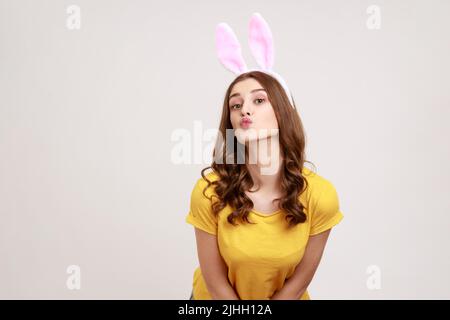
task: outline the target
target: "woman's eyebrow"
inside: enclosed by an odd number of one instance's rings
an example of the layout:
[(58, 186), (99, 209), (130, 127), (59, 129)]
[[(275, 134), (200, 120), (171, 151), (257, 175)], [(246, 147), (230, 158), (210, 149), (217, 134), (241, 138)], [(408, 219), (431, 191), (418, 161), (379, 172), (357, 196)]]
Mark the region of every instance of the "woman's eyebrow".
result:
[[(257, 89), (255, 89), (251, 91), (251, 93), (259, 91), (266, 91), (265, 89), (261, 88)], [(229, 101), (232, 97), (236, 96), (240, 96), (240, 94), (238, 91), (237, 93), (231, 94), (229, 98)]]

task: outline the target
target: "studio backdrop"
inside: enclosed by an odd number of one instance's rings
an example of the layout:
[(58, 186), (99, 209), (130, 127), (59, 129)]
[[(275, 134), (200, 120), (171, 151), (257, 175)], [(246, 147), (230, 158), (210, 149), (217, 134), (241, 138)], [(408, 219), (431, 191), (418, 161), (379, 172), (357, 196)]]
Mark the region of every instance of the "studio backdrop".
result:
[(317, 173), (332, 181), (338, 191), (343, 221), (332, 230), (322, 261), (308, 289), (312, 299), (450, 299), (450, 263), (450, 166), (450, 40), (450, 1), (371, 0), (315, 1), (174, 1), (0, 0), (0, 299), (189, 299), (194, 269), (199, 265), (193, 227), (186, 223), (191, 191), (203, 168), (211, 164), (214, 132), (218, 129), (225, 90), (235, 77), (218, 62), (214, 40), (216, 24), (224, 21), (231, 25), (241, 43), (245, 61), (253, 61), (247, 45), (247, 23), (252, 13), (259, 11), (270, 24), (275, 41), (275, 70), (284, 76), (295, 100), (307, 137), (306, 158), (316, 166)]

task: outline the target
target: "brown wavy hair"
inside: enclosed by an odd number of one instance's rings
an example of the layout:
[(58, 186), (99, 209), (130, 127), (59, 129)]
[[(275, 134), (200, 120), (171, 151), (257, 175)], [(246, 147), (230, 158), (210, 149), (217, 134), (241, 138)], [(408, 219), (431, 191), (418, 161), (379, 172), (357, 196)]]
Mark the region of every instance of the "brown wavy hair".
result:
[[(227, 144), (223, 145), (227, 129), (233, 129), (230, 119), (229, 98), (233, 86), (240, 81), (250, 78), (255, 79), (266, 90), (268, 98), (274, 110), (279, 126), (279, 137), (281, 157), (283, 162), (281, 166), (281, 182), (284, 195), (272, 201), (279, 201), (279, 207), (285, 211), (290, 227), (306, 221), (306, 217), (303, 206), (299, 200), (300, 194), (306, 190), (308, 184), (306, 179), (302, 176), (302, 169), (305, 162), (312, 163), (305, 160), (305, 151), (306, 139), (302, 123), (296, 108), (295, 103), (293, 108), (286, 93), (280, 83), (273, 77), (266, 73), (258, 71), (252, 71), (239, 75), (229, 86), (225, 95), (218, 135), (221, 135), (221, 139), (217, 139), (213, 153), (213, 158), (222, 160), (217, 162), (213, 160), (211, 165), (201, 170), (201, 175), (208, 183), (203, 192), (204, 196), (207, 188), (212, 185), (218, 198), (212, 205), (213, 212), (216, 216), (228, 203), (234, 210), (227, 218), (229, 223), (236, 225), (235, 219), (252, 224), (248, 219), (249, 212), (253, 209), (253, 202), (244, 192), (253, 187), (254, 183), (244, 161), (237, 161), (237, 154), (234, 149), (243, 146), (234, 135), (232, 147)], [(210, 168), (219, 176), (215, 182), (208, 180), (204, 172)], [(234, 159), (230, 162), (230, 158)]]

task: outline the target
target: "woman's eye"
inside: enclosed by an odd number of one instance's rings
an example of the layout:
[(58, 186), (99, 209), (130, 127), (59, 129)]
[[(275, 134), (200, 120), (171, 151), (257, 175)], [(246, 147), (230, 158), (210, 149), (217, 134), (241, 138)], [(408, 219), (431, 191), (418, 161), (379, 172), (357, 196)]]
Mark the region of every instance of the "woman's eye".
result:
[[(241, 106), (240, 104), (235, 104), (229, 107), (234, 110), (242, 107)], [(260, 98), (258, 99), (253, 100), (256, 101), (260, 101), (260, 102), (256, 104), (260, 104), (264, 102), (266, 100), (261, 98)], [(236, 107), (237, 106), (239, 107)]]

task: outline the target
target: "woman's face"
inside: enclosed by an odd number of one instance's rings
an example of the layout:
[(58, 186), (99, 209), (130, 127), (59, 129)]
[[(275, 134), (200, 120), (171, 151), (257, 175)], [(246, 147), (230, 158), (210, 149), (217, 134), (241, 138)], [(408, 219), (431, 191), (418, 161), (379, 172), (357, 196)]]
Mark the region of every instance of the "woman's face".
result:
[(230, 112), (230, 120), (235, 131), (235, 135), (239, 142), (242, 143), (249, 141), (266, 138), (273, 135), (277, 134), (278, 126), (278, 122), (273, 109), (266, 92), (259, 82), (252, 78), (248, 78), (235, 84), (231, 91), (228, 105)]

